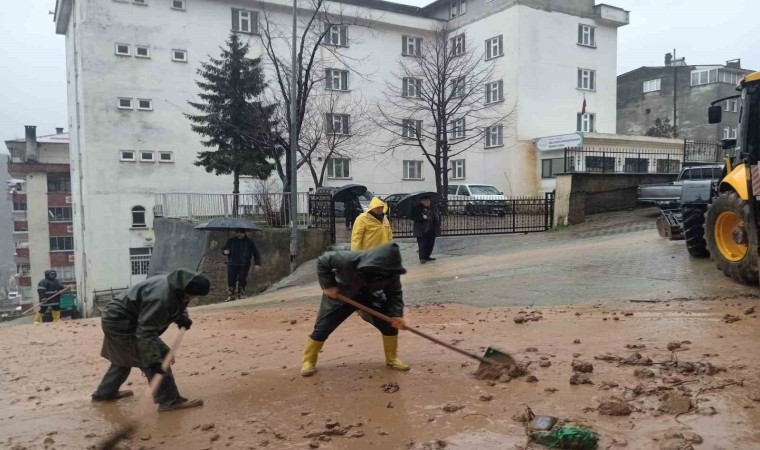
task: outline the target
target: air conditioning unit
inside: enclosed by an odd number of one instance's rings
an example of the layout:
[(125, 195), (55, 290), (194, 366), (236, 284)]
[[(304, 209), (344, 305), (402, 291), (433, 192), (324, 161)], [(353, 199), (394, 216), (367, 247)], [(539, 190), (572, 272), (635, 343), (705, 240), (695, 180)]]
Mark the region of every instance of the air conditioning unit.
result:
[(72, 197), (70, 196), (66, 196), (65, 199), (65, 204), (71, 204), (72, 202)]
[(71, 225), (67, 225), (66, 229), (67, 231), (67, 233), (73, 233), (73, 226)]
[(73, 255), (69, 255), (68, 257), (68, 261), (72, 263), (76, 262), (75, 261), (75, 256)]

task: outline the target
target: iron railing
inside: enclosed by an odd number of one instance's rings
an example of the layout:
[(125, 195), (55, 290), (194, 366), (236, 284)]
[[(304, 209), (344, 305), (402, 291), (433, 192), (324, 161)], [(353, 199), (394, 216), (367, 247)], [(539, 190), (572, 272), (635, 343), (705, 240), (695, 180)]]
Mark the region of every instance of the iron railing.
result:
[(576, 147), (576, 148), (565, 148), (564, 163), (564, 173), (576, 172), (593, 173), (655, 173), (676, 174), (680, 171), (684, 157), (683, 152), (670, 149), (659, 151), (650, 149), (642, 150), (632, 150)]
[(684, 142), (684, 161), (687, 163), (721, 163), (726, 152), (719, 142), (714, 141), (687, 139)]
[[(176, 193), (165, 193), (155, 195), (154, 216), (159, 217), (201, 221), (221, 217), (245, 217), (267, 226), (289, 226), (290, 197), (289, 193), (262, 193), (228, 194)], [(298, 213), (297, 222), (299, 227), (306, 227), (310, 224), (309, 211), (309, 193), (298, 193)]]

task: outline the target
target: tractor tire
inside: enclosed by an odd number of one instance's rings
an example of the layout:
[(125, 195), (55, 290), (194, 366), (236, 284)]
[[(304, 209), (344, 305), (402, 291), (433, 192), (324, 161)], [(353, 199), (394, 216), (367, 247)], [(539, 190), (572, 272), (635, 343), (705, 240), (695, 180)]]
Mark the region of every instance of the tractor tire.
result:
[[(754, 285), (758, 284), (758, 257), (755, 249), (757, 238), (754, 227), (742, 227), (741, 225), (751, 223), (749, 219), (749, 204), (740, 198), (736, 192), (731, 191), (722, 193), (714, 199), (707, 211), (706, 218), (705, 234), (709, 251), (712, 259), (723, 273), (734, 280), (743, 284)], [(735, 239), (735, 230), (743, 228), (747, 244), (737, 243)]]
[(694, 257), (707, 257), (710, 255), (705, 238), (705, 206), (684, 205), (682, 209), (684, 236), (688, 253)]

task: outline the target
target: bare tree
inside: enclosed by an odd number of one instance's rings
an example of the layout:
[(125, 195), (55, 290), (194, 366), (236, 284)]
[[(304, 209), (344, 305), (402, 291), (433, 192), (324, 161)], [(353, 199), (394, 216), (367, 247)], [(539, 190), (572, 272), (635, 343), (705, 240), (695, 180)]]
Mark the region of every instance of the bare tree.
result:
[[(495, 79), (493, 62), (485, 61), (484, 54), (474, 50), (475, 46), (466, 44), (464, 30), (451, 31), (445, 23), (435, 28), (427, 38), (404, 37), (403, 50), (395, 80), (387, 82), (383, 103), (378, 105), (376, 124), (391, 135), (392, 139), (380, 152), (387, 153), (407, 149), (418, 149), (433, 168), (438, 193), (446, 197), (448, 183), (449, 161), (486, 140), (503, 141), (507, 123), (516, 106), (504, 106), (505, 98), (502, 81)], [(499, 52), (504, 42), (499, 41)]]
[[(371, 18), (343, 15), (343, 4), (322, 0), (309, 0), (306, 14), (300, 13), (300, 30), (296, 51), (296, 64), (299, 70), (296, 76), (296, 93), (291, 93), (291, 72), (292, 29), (281, 27), (272, 10), (264, 10), (263, 21), (260, 35), (265, 54), (274, 77), (271, 93), (280, 107), (278, 111), (281, 127), (275, 139), (277, 145), (273, 147), (272, 156), (276, 163), (277, 172), (282, 182), (284, 192), (289, 192), (291, 183), (289, 167), (295, 163), (298, 169), (313, 159), (312, 154), (318, 148), (302, 141), (302, 134), (313, 94), (321, 88), (320, 83), (332, 83), (327, 79), (329, 66), (340, 69), (340, 73), (351, 73), (363, 78), (369, 75), (356, 70), (361, 60), (347, 55), (341, 50), (348, 45), (348, 25), (371, 29)], [(289, 113), (291, 101), (296, 102), (296, 131), (299, 157), (293, 162), (289, 154), (291, 118)], [(330, 89), (336, 91), (346, 90), (347, 75), (343, 78), (339, 74), (339, 85), (329, 85)], [(325, 59), (329, 59), (330, 66), (326, 65)]]
[[(314, 97), (312, 106), (306, 114), (303, 123), (299, 154), (308, 170), (316, 187), (322, 187), (326, 176), (330, 176), (329, 160), (336, 159), (356, 161), (364, 157), (362, 141), (374, 130), (373, 122), (370, 118), (371, 113), (366, 102), (359, 95), (337, 94), (329, 92)], [(350, 169), (343, 164), (351, 164), (342, 160), (341, 163), (332, 165), (333, 176), (339, 178)]]

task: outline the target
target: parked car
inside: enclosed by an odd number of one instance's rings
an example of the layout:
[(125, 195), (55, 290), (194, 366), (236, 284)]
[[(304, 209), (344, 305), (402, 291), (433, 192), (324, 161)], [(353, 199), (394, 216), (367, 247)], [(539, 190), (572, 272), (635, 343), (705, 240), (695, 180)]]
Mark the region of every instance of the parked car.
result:
[(647, 204), (659, 206), (665, 206), (678, 205), (680, 201), (683, 182), (686, 180), (720, 180), (723, 169), (723, 165), (715, 164), (708, 165), (692, 166), (683, 168), (675, 181), (668, 183), (642, 185), (638, 187), (638, 202), (641, 204)]
[(448, 209), (450, 213), (455, 213), (473, 215), (494, 215), (505, 216), (509, 211), (508, 202), (506, 197), (495, 186), (483, 184), (448, 184)]
[(399, 201), (403, 198), (409, 194), (405, 193), (399, 193), (397, 194), (392, 194), (387, 196), (382, 200), (389, 206), (389, 217), (397, 217), (396, 207)]
[[(362, 208), (362, 212), (367, 210), (369, 203), (374, 196), (374, 195), (371, 191), (367, 191), (358, 198)], [(344, 202), (335, 202), (335, 217), (344, 217), (345, 213), (345, 206)], [(316, 189), (316, 192), (329, 192), (330, 194), (334, 194), (341, 187), (320, 187)]]

